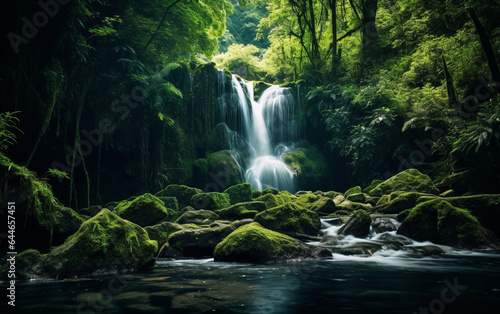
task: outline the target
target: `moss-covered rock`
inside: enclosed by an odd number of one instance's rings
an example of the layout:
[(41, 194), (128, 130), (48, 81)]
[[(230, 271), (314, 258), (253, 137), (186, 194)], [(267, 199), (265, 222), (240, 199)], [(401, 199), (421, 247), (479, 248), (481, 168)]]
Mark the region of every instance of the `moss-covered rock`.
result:
[(363, 210), (357, 210), (345, 225), (340, 228), (338, 232), (339, 234), (348, 235), (352, 235), (356, 237), (363, 238), (369, 235), (370, 226), (372, 221), (370, 216)]
[(117, 205), (114, 210), (114, 213), (123, 218), (138, 224), (143, 227), (153, 225), (162, 220), (167, 220), (171, 221), (177, 218), (177, 211), (165, 207), (163, 202), (159, 198), (147, 193), (146, 194), (136, 197), (129, 201), (124, 201)]
[[(448, 202), (453, 206), (464, 209), (469, 210), (471, 214), (477, 218), (481, 225), (493, 232), (500, 237), (500, 194), (485, 194), (481, 195), (439, 198)], [(435, 197), (423, 196), (417, 200), (417, 204), (425, 202), (430, 200)]]
[(331, 252), (317, 247), (312, 247), (305, 244), (298, 240), (280, 233), (262, 227), (259, 223), (253, 222), (237, 229), (216, 246), (214, 253), (214, 258), (216, 261), (237, 262), (247, 262), (260, 263), (292, 260), (297, 259), (305, 259), (321, 257), (331, 257)]
[(343, 195), (342, 194), (341, 192), (333, 191), (326, 191), (328, 192), (323, 192), (322, 195), (326, 197), (328, 197), (332, 199), (333, 199), (339, 195)]
[(375, 179), (371, 181), (370, 185), (363, 189), (362, 188), (362, 192), (367, 194), (370, 193), (371, 190), (381, 183), (385, 180)]
[(154, 262), (154, 257), (158, 247), (157, 242), (150, 239), (146, 231), (138, 225), (123, 219), (104, 208), (102, 211), (88, 221), (84, 222), (78, 231), (67, 239), (65, 243), (53, 249), (42, 262), (42, 267), (45, 273), (50, 277), (62, 279), (74, 276), (87, 275), (100, 271), (111, 271), (131, 269), (141, 269), (152, 266)]
[[(381, 209), (382, 212), (386, 214), (398, 214), (403, 211), (408, 209), (412, 209), (416, 204), (419, 198), (426, 194), (415, 192), (405, 192), (401, 193), (398, 192), (389, 194), (389, 201), (384, 208)], [(436, 196), (431, 196), (429, 197), (433, 198)]]
[(441, 244), (467, 249), (489, 249), (498, 245), (498, 237), (479, 223), (476, 217), (472, 216), (469, 211), (455, 207), (446, 201), (438, 199), (433, 199), (417, 205), (410, 213), (399, 228), (397, 233), (409, 237), (418, 241), (430, 241)]
[(177, 198), (173, 197), (170, 197), (160, 196), (159, 199), (164, 202), (164, 206), (167, 208), (174, 209), (172, 210), (178, 211), (179, 207), (178, 201)]
[(252, 200), (252, 188), (250, 183), (244, 183), (236, 185), (235, 185), (228, 188), (223, 192), (229, 195), (230, 203), (233, 204), (244, 202), (248, 202)]
[(262, 191), (262, 195), (271, 194), (278, 195), (279, 193), (279, 191), (275, 188), (267, 188)]
[(267, 209), (273, 208), (284, 204), (282, 198), (276, 195), (269, 193), (270, 194), (262, 195), (254, 199), (254, 201), (260, 201), (265, 203)]
[(342, 210), (349, 212), (352, 212), (358, 210), (372, 211), (372, 206), (369, 204), (354, 202), (348, 200), (344, 200), (343, 202), (337, 205), (335, 211)]
[(209, 155), (207, 159), (208, 163), (208, 169), (209, 173), (213, 173), (222, 186), (229, 186), (236, 185), (242, 183), (244, 177), (242, 171), (238, 162), (234, 159), (229, 150), (221, 150), (213, 153)]
[(353, 187), (347, 190), (344, 194), (344, 195), (347, 199), (351, 194), (355, 194), (362, 193), (362, 190), (360, 186), (356, 186), (354, 187)]
[(381, 196), (385, 194), (389, 194), (395, 191), (417, 192), (439, 195), (439, 191), (432, 182), (431, 178), (428, 176), (415, 169), (408, 169), (398, 174), (379, 184), (371, 190), (369, 194), (375, 196)]
[(238, 203), (227, 208), (217, 211), (221, 218), (224, 219), (239, 220), (249, 218), (254, 218), (256, 214), (263, 211), (267, 209), (265, 203), (260, 201), (255, 201), (251, 202)]
[(231, 206), (229, 195), (225, 193), (210, 192), (208, 193), (201, 193), (197, 194), (192, 197), (191, 202), (192, 206), (197, 209), (202, 209), (213, 210), (211, 211), (222, 209)]
[(163, 222), (153, 226), (149, 226), (144, 228), (148, 234), (150, 239), (158, 242), (159, 247), (163, 245), (163, 244), (167, 242), (169, 236), (175, 232), (185, 229), (180, 224), (171, 222)]
[(219, 218), (219, 215), (212, 211), (208, 210), (198, 210), (194, 211), (188, 211), (186, 212), (178, 218), (175, 222), (179, 224), (188, 224), (192, 223), (198, 225), (209, 225)]
[(352, 193), (347, 196), (347, 200), (354, 202), (366, 203), (366, 195), (363, 193)]
[[(78, 214), (92, 217), (101, 211), (103, 207), (99, 205), (94, 205), (87, 208), (80, 209), (78, 212)], [(110, 210), (112, 210), (111, 208)]]
[(177, 200), (180, 208), (191, 204), (190, 201), (193, 196), (199, 193), (203, 193), (203, 191), (199, 189), (182, 185), (172, 184), (167, 186), (164, 190), (162, 190), (155, 194), (155, 196), (160, 197), (175, 197)]
[(294, 203), (313, 211), (326, 214), (330, 214), (336, 211), (336, 207), (334, 201), (330, 198), (325, 196), (313, 194), (312, 193), (308, 193), (300, 196), (294, 201)]
[(297, 184), (300, 189), (305, 187), (315, 189), (320, 189), (327, 184), (329, 171), (329, 167), (327, 161), (318, 149), (313, 145), (304, 141), (298, 145), (301, 145), (290, 153), (283, 155), (282, 160), (283, 158), (284, 163), (296, 173)]
[(301, 233), (311, 235), (317, 235), (320, 229), (321, 224), (317, 213), (293, 203), (288, 203), (263, 211), (255, 216), (254, 221), (269, 229), (280, 232), (288, 232)]
[(252, 193), (252, 198), (254, 198), (254, 199), (262, 195), (262, 192), (258, 190), (253, 190)]
[(217, 226), (219, 227), (209, 228), (187, 229), (176, 232), (171, 235), (168, 240), (168, 246), (170, 249), (178, 252), (180, 256), (189, 257), (201, 257), (212, 256), (215, 247), (219, 243), (232, 232), (236, 230), (230, 225)]
[[(38, 276), (40, 272), (40, 264), (43, 259), (42, 255), (38, 250), (32, 249), (28, 249), (16, 255), (14, 260), (15, 262), (14, 267), (11, 274), (15, 274), (15, 279), (17, 280), (21, 279), (21, 280), (34, 278)], [(0, 270), (1, 278), (6, 281), (13, 279), (14, 278), (9, 278), (9, 272), (11, 264), (8, 260), (7, 263), (2, 266)]]

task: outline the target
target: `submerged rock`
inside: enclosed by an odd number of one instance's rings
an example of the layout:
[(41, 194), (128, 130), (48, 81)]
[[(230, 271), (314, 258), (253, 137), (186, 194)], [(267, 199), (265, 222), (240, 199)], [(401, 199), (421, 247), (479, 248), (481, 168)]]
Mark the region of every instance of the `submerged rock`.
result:
[(389, 194), (395, 191), (417, 192), (439, 195), (439, 191), (432, 182), (431, 178), (428, 176), (415, 169), (408, 169), (394, 176), (379, 184), (371, 190), (369, 194), (375, 196), (381, 196), (385, 194)]
[(477, 218), (471, 215), (469, 211), (455, 207), (446, 201), (438, 199), (434, 199), (418, 205), (413, 209), (399, 228), (397, 233), (419, 241), (431, 241), (437, 243), (465, 249), (489, 249), (498, 247), (498, 237), (492, 232), (485, 228), (478, 222)]
[(45, 257), (41, 263), (44, 274), (58, 279), (87, 275), (101, 271), (109, 271), (136, 270), (151, 267), (154, 263), (154, 258), (158, 245), (156, 241), (150, 240), (147, 232), (138, 225), (123, 219), (104, 208), (102, 211), (88, 221), (84, 222), (78, 231), (67, 239), (65, 243), (55, 248)]
[(310, 235), (317, 235), (321, 227), (321, 223), (317, 213), (302, 207), (293, 203), (288, 203), (263, 211), (255, 216), (254, 220), (266, 228), (280, 232), (291, 232), (302, 233)]
[(138, 224), (143, 227), (153, 225), (162, 220), (174, 220), (178, 214), (175, 210), (165, 207), (163, 201), (156, 197), (148, 193), (129, 200), (121, 202), (114, 208), (114, 213), (123, 218)]
[(233, 205), (227, 208), (217, 211), (221, 218), (226, 219), (239, 220), (249, 218), (253, 218), (260, 212), (266, 210), (266, 204), (261, 201), (255, 201), (251, 202), (238, 203)]
[(368, 236), (370, 230), (371, 220), (370, 216), (363, 210), (357, 210), (345, 225), (339, 229), (338, 233), (345, 235), (352, 235), (356, 237), (363, 238)]
[(223, 192), (229, 195), (230, 203), (233, 204), (244, 202), (248, 202), (252, 200), (252, 188), (250, 184), (251, 183), (242, 183), (229, 187)]
[(283, 261), (299, 259), (306, 259), (322, 257), (331, 257), (331, 253), (327, 249), (309, 246), (296, 239), (274, 231), (262, 227), (259, 223), (254, 222), (243, 226), (234, 231), (215, 247), (214, 258), (216, 261), (239, 262), (248, 262), (261, 263), (273, 261)]

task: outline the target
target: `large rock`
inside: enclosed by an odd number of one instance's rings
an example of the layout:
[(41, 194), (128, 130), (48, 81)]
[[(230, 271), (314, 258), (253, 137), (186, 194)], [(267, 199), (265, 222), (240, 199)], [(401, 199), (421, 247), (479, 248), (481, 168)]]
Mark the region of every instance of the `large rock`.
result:
[(381, 196), (385, 194), (389, 194), (395, 191), (416, 192), (426, 193), (431, 194), (439, 194), (439, 191), (432, 182), (431, 178), (428, 176), (415, 169), (408, 169), (394, 176), (379, 184), (371, 190), (369, 194), (375, 196)]
[[(218, 185), (226, 187), (242, 183), (244, 176), (241, 168), (239, 163), (235, 160), (229, 150), (221, 150), (213, 153), (209, 155), (207, 159), (208, 163), (208, 167), (209, 173), (213, 174)], [(242, 157), (239, 159), (243, 159)]]
[(186, 206), (191, 204), (191, 198), (195, 195), (203, 192), (202, 190), (195, 188), (190, 187), (183, 185), (172, 184), (167, 186), (164, 190), (162, 190), (155, 194), (155, 196), (160, 197), (174, 197), (177, 199), (179, 208), (182, 208)]
[(217, 211), (217, 212), (222, 219), (226, 219), (239, 220), (249, 218), (254, 218), (258, 213), (263, 211), (267, 209), (265, 203), (260, 201), (250, 202), (238, 203), (231, 206), (227, 208)]
[[(469, 210), (471, 214), (477, 218), (481, 225), (493, 232), (500, 237), (500, 194), (492, 194), (490, 195), (482, 195), (466, 196), (454, 197), (440, 198), (441, 200), (445, 200), (453, 206)], [(423, 196), (417, 200), (417, 204), (428, 201), (434, 197)]]
[(78, 231), (67, 239), (65, 243), (53, 249), (42, 261), (42, 268), (45, 274), (51, 277), (59, 279), (87, 275), (100, 271), (111, 271), (134, 270), (150, 267), (154, 264), (154, 257), (158, 246), (157, 242), (150, 239), (146, 231), (138, 225), (123, 219), (104, 208), (102, 211), (88, 221), (84, 222)]
[(209, 225), (219, 218), (219, 215), (212, 211), (206, 210), (198, 210), (194, 211), (187, 211), (176, 220), (176, 223), (181, 224), (188, 224), (205, 225)]
[(433, 199), (416, 206), (410, 213), (399, 228), (397, 233), (409, 237), (418, 241), (431, 241), (435, 243), (447, 245), (459, 248), (470, 249), (483, 249), (498, 248), (498, 237), (479, 223), (476, 217), (472, 216), (469, 211), (455, 207), (446, 201), (438, 199)]
[(163, 201), (156, 197), (148, 193), (145, 194), (127, 201), (120, 202), (115, 208), (113, 212), (123, 218), (138, 224), (143, 227), (153, 225), (162, 220), (174, 220), (178, 215), (177, 211), (165, 207)]
[(266, 228), (280, 232), (287, 232), (300, 233), (317, 236), (321, 226), (321, 222), (317, 213), (293, 203), (288, 203), (263, 211), (255, 216), (254, 220)]
[[(421, 193), (417, 192), (393, 192), (388, 196), (388, 201), (385, 205), (381, 210), (384, 214), (398, 214), (405, 210), (414, 208), (417, 203), (418, 199), (426, 194)], [(435, 198), (435, 196), (430, 196), (431, 198)]]
[(327, 250), (316, 247), (309, 246), (296, 239), (274, 231), (264, 228), (260, 224), (253, 222), (237, 229), (216, 246), (214, 253), (214, 258), (216, 261), (261, 263), (273, 261), (283, 261), (299, 259), (306, 259), (322, 257), (331, 257), (331, 253)]
[(368, 236), (370, 230), (371, 220), (370, 216), (363, 210), (355, 211), (353, 215), (344, 226), (339, 229), (338, 234), (350, 235), (361, 238)]
[(284, 204), (284, 202), (282, 198), (278, 195), (273, 195), (275, 194), (267, 193), (269, 194), (262, 195), (254, 199), (254, 201), (260, 201), (265, 203), (267, 209), (273, 208)]
[(150, 239), (158, 242), (159, 247), (166, 243), (170, 235), (176, 232), (184, 229), (180, 224), (171, 222), (163, 222), (153, 226), (149, 226), (144, 228), (148, 234)]
[(229, 195), (225, 193), (210, 192), (208, 193), (202, 193), (194, 195), (191, 199), (191, 203), (193, 207), (197, 209), (218, 210), (231, 206)]
[(299, 205), (306, 208), (316, 212), (324, 213), (329, 214), (335, 212), (336, 208), (334, 201), (329, 197), (314, 194), (310, 192), (305, 194), (300, 195), (294, 202)]
[(241, 183), (243, 184), (239, 184), (229, 187), (223, 192), (229, 195), (230, 203), (233, 204), (244, 202), (248, 202), (252, 200), (252, 188), (250, 183)]
[(191, 257), (201, 257), (212, 256), (215, 246), (225, 239), (229, 234), (235, 230), (231, 225), (224, 225), (211, 228), (187, 229), (176, 232), (171, 235), (168, 240), (168, 246), (170, 250), (167, 255), (172, 253), (172, 251), (178, 251), (178, 256)]

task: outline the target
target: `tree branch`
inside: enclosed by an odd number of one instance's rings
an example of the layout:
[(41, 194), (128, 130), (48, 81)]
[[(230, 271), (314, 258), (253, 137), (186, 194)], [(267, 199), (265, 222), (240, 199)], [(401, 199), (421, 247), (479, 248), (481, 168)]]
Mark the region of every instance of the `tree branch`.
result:
[(167, 16), (172, 7), (173, 7), (182, 0), (176, 0), (172, 3), (166, 8), (161, 20), (160, 21), (157, 27), (157, 28), (148, 41), (145, 46), (145, 49), (149, 48), (148, 47), (156, 37), (158, 34), (161, 28), (164, 23)]

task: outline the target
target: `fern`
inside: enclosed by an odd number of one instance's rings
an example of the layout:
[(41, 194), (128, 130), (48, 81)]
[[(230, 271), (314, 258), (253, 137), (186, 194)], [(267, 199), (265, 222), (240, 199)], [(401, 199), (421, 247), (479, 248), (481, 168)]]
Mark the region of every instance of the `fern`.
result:
[(15, 116), (21, 112), (19, 111), (14, 112), (10, 112), (0, 113), (0, 150), (3, 151), (7, 149), (10, 146), (16, 143), (16, 136), (13, 130), (17, 131), (23, 134), (23, 132), (17, 127), (20, 122), (19, 118)]

